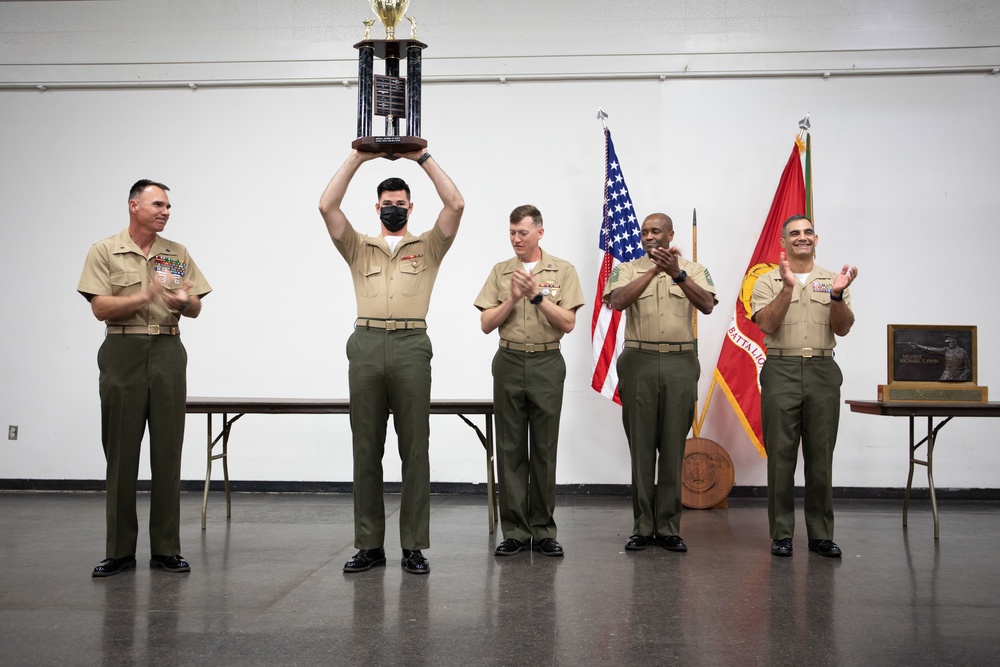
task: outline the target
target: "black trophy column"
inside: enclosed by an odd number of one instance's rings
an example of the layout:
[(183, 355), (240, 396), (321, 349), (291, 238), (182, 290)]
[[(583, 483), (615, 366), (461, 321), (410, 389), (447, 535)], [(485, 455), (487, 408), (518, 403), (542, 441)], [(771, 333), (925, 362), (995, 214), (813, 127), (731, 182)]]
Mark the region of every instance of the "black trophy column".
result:
[[(400, 62), (398, 57), (392, 55), (388, 55), (385, 59), (385, 72), (386, 76), (399, 78), (399, 68)], [(385, 133), (386, 136), (399, 136), (399, 119), (393, 116), (386, 116)]]
[(407, 49), (407, 76), (406, 99), (407, 127), (406, 136), (421, 137), (421, 99), (422, 47), (410, 44)]
[(374, 81), (374, 47), (368, 44), (359, 47), (359, 60), (357, 137), (358, 138), (372, 136)]

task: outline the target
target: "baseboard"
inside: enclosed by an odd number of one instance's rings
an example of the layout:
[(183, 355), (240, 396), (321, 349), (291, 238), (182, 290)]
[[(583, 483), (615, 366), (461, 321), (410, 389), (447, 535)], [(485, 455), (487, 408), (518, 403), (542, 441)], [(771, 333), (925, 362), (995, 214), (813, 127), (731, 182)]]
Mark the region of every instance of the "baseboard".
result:
[[(328, 493), (351, 494), (353, 489), (352, 482), (234, 480), (229, 483), (231, 491), (237, 493)], [(104, 492), (105, 480), (0, 479), (0, 491), (81, 491)], [(870, 499), (903, 500), (905, 489), (894, 487), (854, 487), (843, 486), (832, 489), (836, 499)], [(628, 496), (631, 488), (626, 484), (566, 484), (557, 486), (557, 494), (565, 496)], [(936, 497), (941, 500), (971, 500), (1000, 501), (1000, 488), (937, 488)], [(431, 494), (486, 494), (486, 485), (481, 483), (431, 482)], [(755, 498), (766, 499), (767, 491), (765, 486), (733, 486), (729, 498)], [(204, 488), (203, 480), (181, 480), (181, 490), (188, 492), (201, 492)], [(928, 488), (913, 488), (910, 496), (915, 499), (929, 499)], [(399, 494), (400, 482), (388, 482), (383, 486), (386, 493)], [(148, 493), (150, 487), (149, 480), (138, 480), (137, 489)], [(210, 491), (223, 491), (223, 481), (211, 481)], [(796, 497), (803, 497), (802, 487), (796, 487)]]

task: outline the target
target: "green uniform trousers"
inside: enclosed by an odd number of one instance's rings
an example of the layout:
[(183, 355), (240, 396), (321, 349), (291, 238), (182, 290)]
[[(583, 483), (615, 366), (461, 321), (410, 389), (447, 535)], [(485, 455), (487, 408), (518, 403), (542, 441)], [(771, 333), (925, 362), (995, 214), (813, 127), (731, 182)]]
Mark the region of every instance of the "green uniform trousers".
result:
[(663, 536), (678, 535), (681, 514), (682, 466), (687, 436), (693, 420), (700, 366), (695, 350), (670, 353), (624, 348), (617, 363), (623, 423), (631, 454), (631, 489), (634, 517), (633, 533), (645, 536), (658, 535)]
[(102, 414), (102, 440), (107, 463), (107, 535), (106, 558), (121, 558), (136, 554), (138, 527), (136, 512), (136, 483), (138, 475), (141, 442), (148, 422), (151, 478), (151, 499), (149, 530), (151, 554), (171, 556), (180, 554), (179, 521), (179, 497), (181, 457), (185, 422), (187, 354), (178, 336), (113, 335), (106, 338), (98, 353), (99, 385)]
[(794, 537), (794, 480), (800, 440), (802, 447), (805, 480), (804, 507), (808, 539), (833, 539), (834, 529), (832, 478), (832, 459), (839, 426), (841, 371), (832, 357), (768, 357), (761, 372), (761, 404), (764, 445), (767, 456), (768, 488), (768, 515), (771, 538), (775, 540)]
[(401, 549), (418, 550), (429, 547), (430, 481), (429, 458), (429, 424), (432, 345), (424, 330), (386, 330), (358, 327), (348, 340), (350, 415), (353, 438), (354, 477), (355, 549), (373, 549), (383, 547), (385, 534), (385, 513), (383, 493), (383, 460), (388, 417), (391, 409), (401, 461), (402, 482), (399, 523)]
[(556, 461), (559, 426), (566, 369), (560, 350), (528, 353), (499, 347), (492, 364), (496, 425), (499, 501), (501, 528), (505, 539), (513, 538), (522, 542), (556, 537), (556, 525), (553, 517), (556, 495)]

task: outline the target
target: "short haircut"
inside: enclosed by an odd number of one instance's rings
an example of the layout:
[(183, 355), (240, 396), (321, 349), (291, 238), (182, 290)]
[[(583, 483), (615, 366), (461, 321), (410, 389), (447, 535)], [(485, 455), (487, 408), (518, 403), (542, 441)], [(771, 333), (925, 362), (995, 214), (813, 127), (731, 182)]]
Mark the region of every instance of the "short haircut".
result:
[(673, 223), (672, 218), (668, 215), (664, 213), (660, 212), (648, 214), (643, 220), (643, 225), (645, 221), (651, 218), (662, 218), (663, 224), (667, 227), (669, 231), (673, 231)]
[(129, 193), (129, 201), (138, 198), (147, 187), (154, 186), (159, 188), (165, 191), (169, 191), (169, 187), (161, 183), (147, 179), (142, 179), (133, 184)]
[(783, 238), (785, 237), (787, 228), (789, 224), (798, 220), (805, 220), (810, 222), (810, 226), (814, 229), (814, 225), (808, 217), (804, 215), (797, 214), (791, 216), (783, 222), (782, 227), (781, 234)]
[(511, 213), (509, 218), (510, 224), (515, 224), (519, 222), (525, 217), (531, 217), (534, 225), (538, 227), (544, 226), (542, 216), (538, 208), (533, 205), (527, 204), (516, 207)]
[(377, 196), (380, 200), (382, 194), (387, 191), (391, 192), (400, 191), (405, 191), (408, 199), (410, 199), (410, 189), (406, 182), (399, 178), (391, 177), (381, 182), (377, 188)]

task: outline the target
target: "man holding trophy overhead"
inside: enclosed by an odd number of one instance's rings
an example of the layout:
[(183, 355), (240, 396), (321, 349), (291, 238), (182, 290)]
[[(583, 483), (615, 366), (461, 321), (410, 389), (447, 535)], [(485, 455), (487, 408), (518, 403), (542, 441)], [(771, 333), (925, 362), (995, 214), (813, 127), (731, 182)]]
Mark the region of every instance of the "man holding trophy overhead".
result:
[[(415, 574), (428, 574), (430, 567), (421, 550), (429, 547), (429, 422), (432, 350), (425, 319), (432, 289), (443, 257), (451, 247), (464, 210), (464, 200), (452, 181), (425, 149), (389, 152), (400, 146), (390, 143), (354, 149), (323, 192), (319, 207), (332, 241), (351, 269), (357, 305), (355, 329), (348, 341), (350, 412), (353, 439), (354, 477), (355, 547), (360, 550), (344, 565), (344, 572), (361, 572), (386, 563), (384, 547), (385, 525), (382, 468), (387, 422), (391, 410), (402, 463), (402, 481), (399, 523), (403, 570)], [(443, 205), (432, 229), (415, 237), (408, 232), (408, 221), (413, 209), (409, 186), (399, 178), (387, 178), (378, 187), (375, 208), (381, 223), (380, 233), (372, 237), (355, 230), (341, 208), (349, 183), (362, 164), (378, 157), (402, 158), (415, 161), (430, 178)]]

